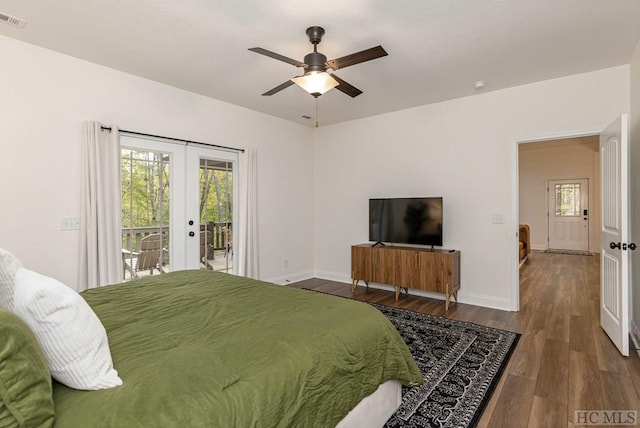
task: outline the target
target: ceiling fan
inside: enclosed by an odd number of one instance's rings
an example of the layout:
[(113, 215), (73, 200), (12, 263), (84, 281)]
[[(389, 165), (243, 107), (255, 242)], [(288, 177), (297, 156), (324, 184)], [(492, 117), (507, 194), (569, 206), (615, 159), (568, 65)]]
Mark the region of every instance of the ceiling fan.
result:
[(314, 51), (304, 56), (304, 63), (259, 47), (252, 48), (248, 50), (303, 68), (304, 74), (291, 79), (262, 94), (264, 96), (270, 96), (294, 84), (298, 84), (311, 95), (316, 98), (331, 89), (334, 88), (354, 98), (363, 92), (332, 73), (328, 73), (327, 69), (336, 70), (371, 60), (388, 55), (386, 51), (380, 46), (375, 47), (328, 61), (325, 55), (317, 51), (317, 46), (325, 33), (324, 28), (317, 26), (307, 28), (306, 33), (314, 47)]

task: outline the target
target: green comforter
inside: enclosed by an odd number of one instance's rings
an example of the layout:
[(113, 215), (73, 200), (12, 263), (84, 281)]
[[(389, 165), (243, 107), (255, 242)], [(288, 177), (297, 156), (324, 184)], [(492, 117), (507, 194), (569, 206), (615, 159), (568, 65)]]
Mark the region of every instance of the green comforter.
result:
[(422, 377), (401, 337), (382, 313), (364, 303), (220, 273), (197, 271), (181, 271), (88, 291), (81, 293), (105, 325), (114, 364), (124, 382), (120, 387), (99, 391), (77, 391), (54, 382), (54, 397), (57, 427), (333, 427), (363, 398), (387, 380), (398, 379), (404, 384), (421, 383)]

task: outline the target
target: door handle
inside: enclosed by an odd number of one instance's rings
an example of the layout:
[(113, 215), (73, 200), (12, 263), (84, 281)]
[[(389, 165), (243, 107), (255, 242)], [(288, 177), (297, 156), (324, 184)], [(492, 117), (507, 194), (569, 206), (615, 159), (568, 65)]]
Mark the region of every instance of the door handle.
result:
[(629, 250), (634, 251), (637, 247), (638, 246), (634, 243), (628, 243), (630, 244), (625, 243), (621, 244), (622, 243), (611, 242), (610, 244), (610, 248), (613, 249), (618, 249), (625, 250), (625, 252), (628, 248)]

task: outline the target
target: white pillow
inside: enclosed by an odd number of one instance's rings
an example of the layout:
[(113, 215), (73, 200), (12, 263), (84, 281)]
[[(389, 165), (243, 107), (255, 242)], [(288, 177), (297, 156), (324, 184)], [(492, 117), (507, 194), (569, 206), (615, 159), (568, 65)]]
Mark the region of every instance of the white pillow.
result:
[(113, 367), (105, 329), (96, 315), (83, 298), (76, 292), (55, 279), (19, 267), (15, 276), (15, 297), (14, 312), (27, 323), (36, 336), (45, 354), (52, 377), (62, 383), (72, 388), (84, 390), (92, 390), (105, 389), (121, 385), (122, 381)]
[(22, 267), (22, 266), (18, 259), (12, 254), (6, 250), (0, 248), (0, 306), (13, 312), (14, 306), (14, 282), (15, 274), (18, 268)]

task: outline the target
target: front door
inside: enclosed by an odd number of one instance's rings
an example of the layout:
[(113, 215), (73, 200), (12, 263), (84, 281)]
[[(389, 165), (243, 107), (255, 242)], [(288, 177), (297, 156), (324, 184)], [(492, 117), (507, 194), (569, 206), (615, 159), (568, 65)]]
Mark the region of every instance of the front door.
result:
[(618, 118), (600, 134), (600, 145), (602, 188), (601, 266), (600, 309), (601, 326), (624, 356), (629, 356), (629, 283), (630, 271), (628, 241), (629, 235), (628, 220), (628, 119), (626, 114)]
[(549, 205), (549, 229), (548, 227), (549, 249), (582, 251), (587, 252), (589, 248), (589, 216), (588, 196), (589, 192), (587, 179), (573, 179), (569, 180), (551, 180), (548, 185)]

